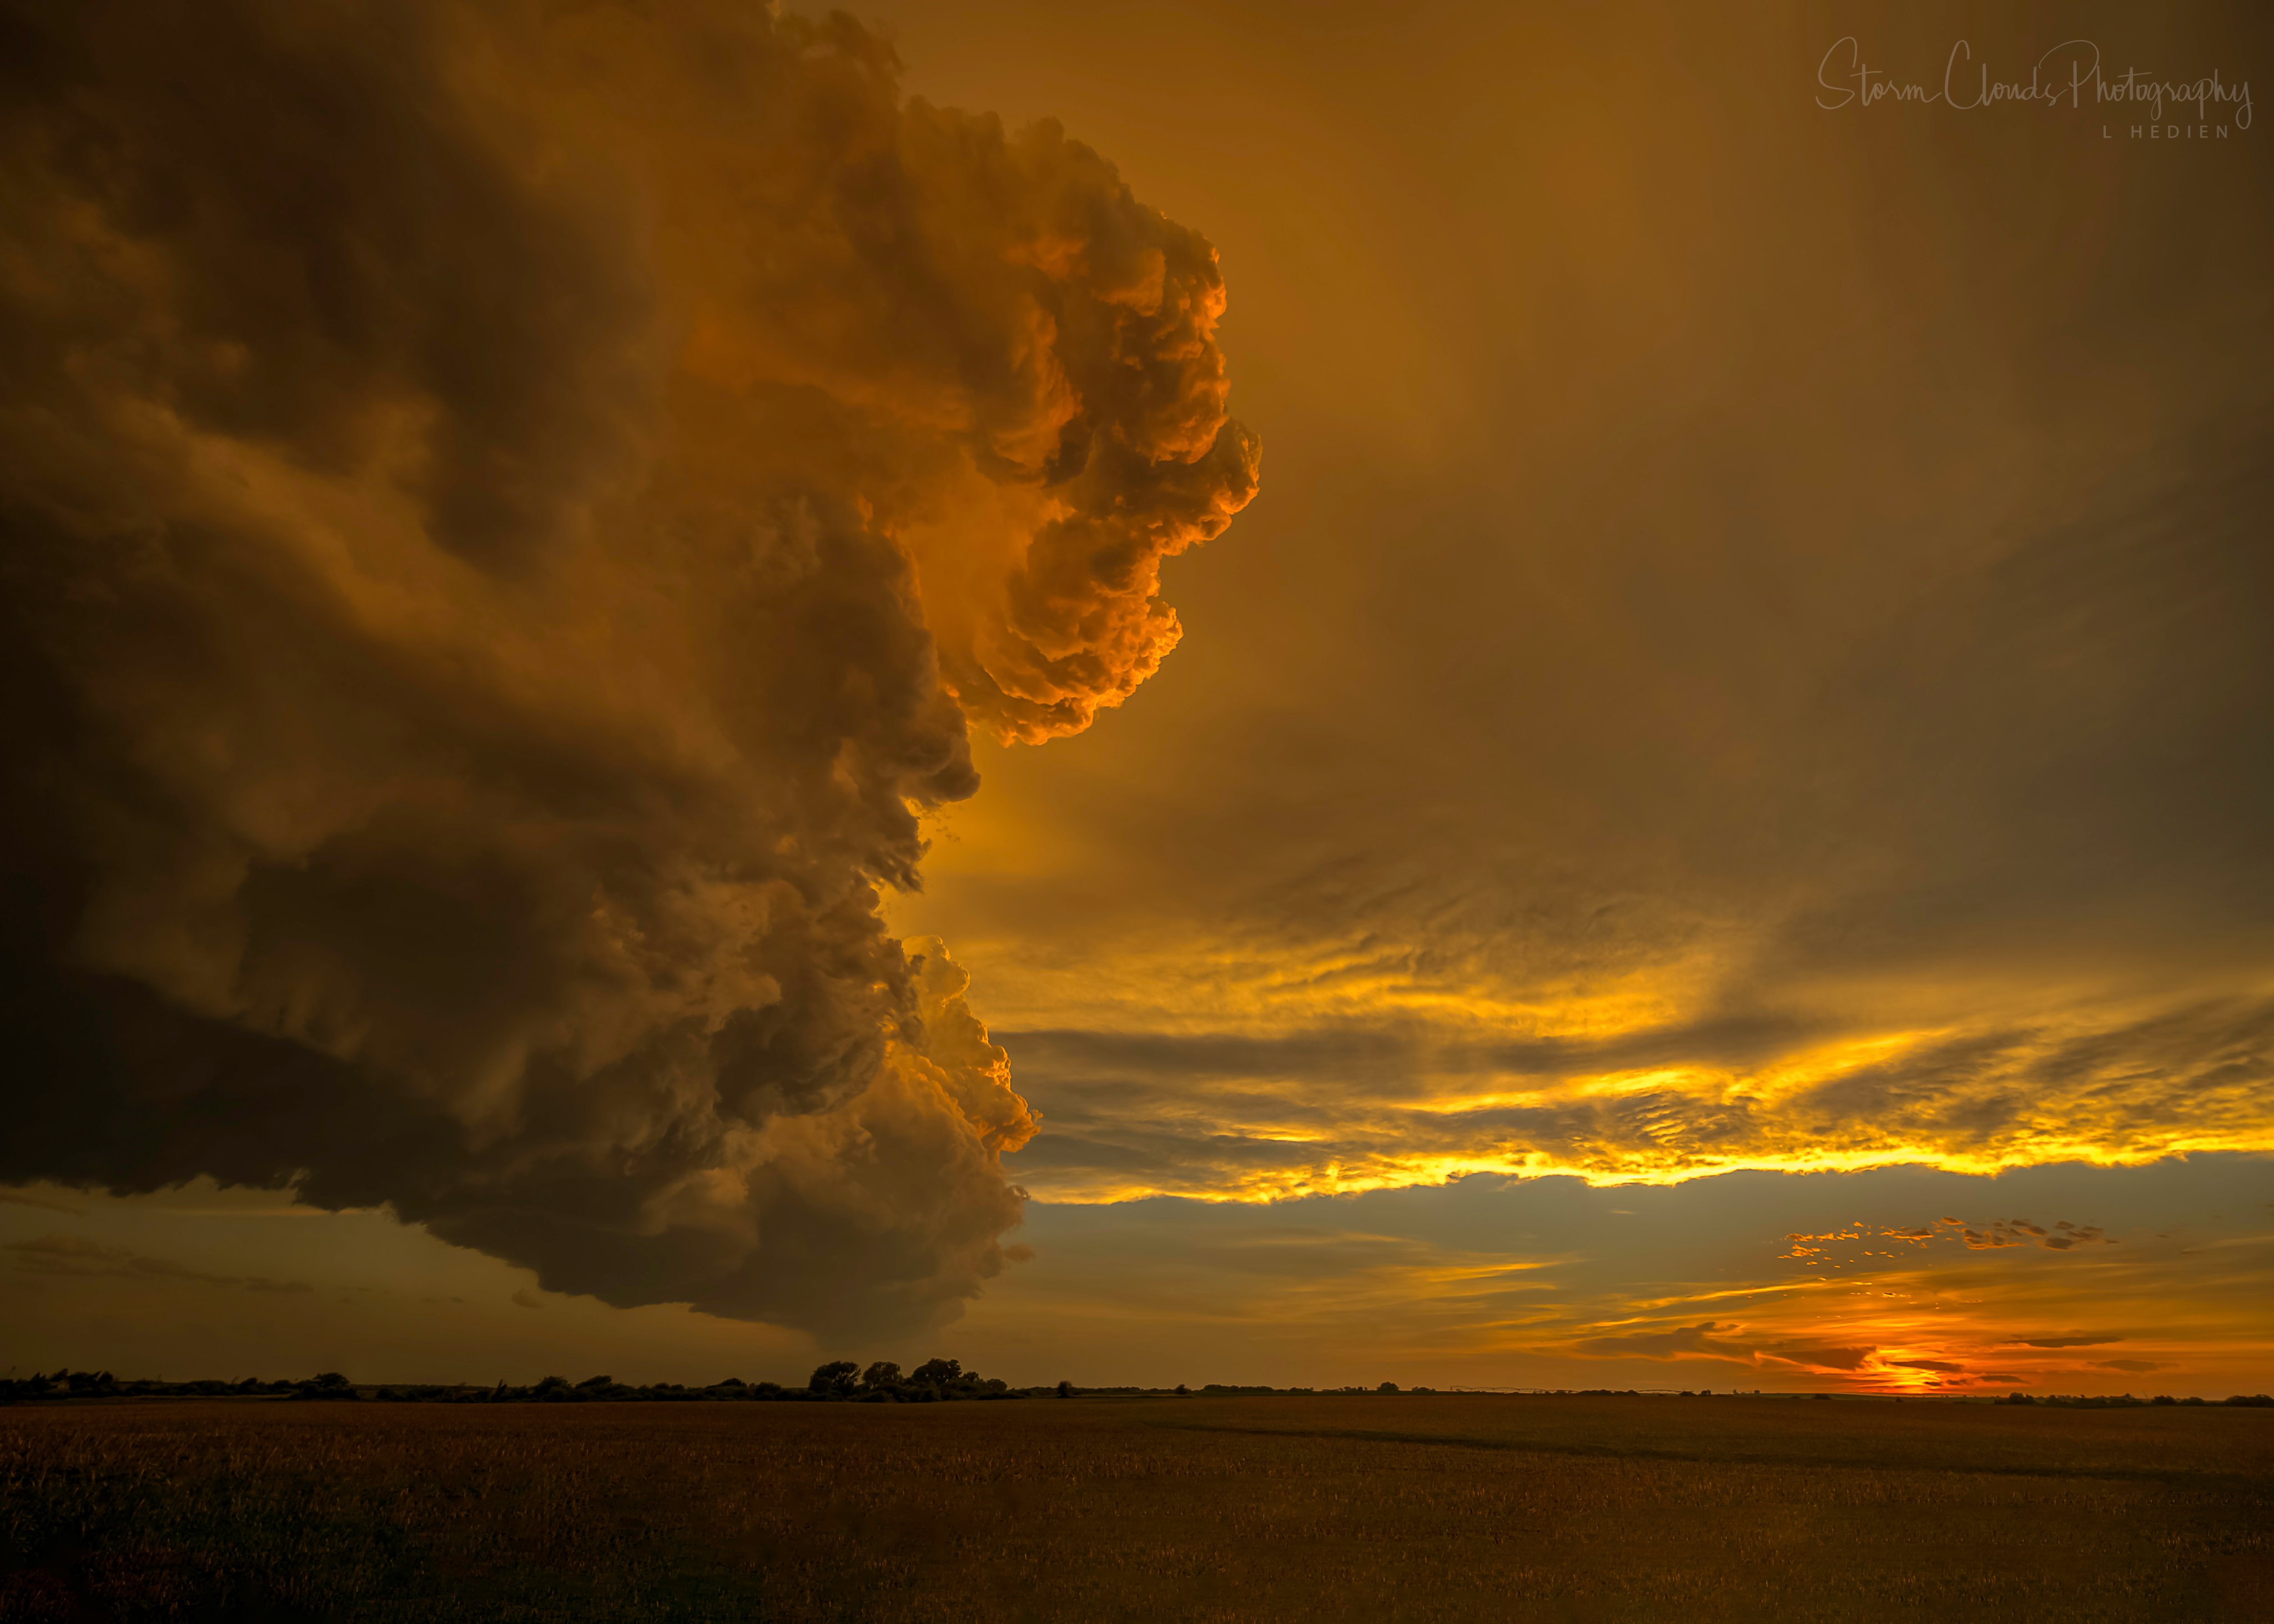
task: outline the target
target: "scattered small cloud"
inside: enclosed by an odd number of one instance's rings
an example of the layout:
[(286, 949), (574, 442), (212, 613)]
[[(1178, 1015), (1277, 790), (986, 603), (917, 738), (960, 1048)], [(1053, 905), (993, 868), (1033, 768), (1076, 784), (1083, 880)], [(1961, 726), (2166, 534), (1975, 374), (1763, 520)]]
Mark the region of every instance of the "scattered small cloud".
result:
[(1968, 1250), (1981, 1251), (2033, 1246), (2053, 1251), (2068, 1251), (2081, 1245), (2119, 1244), (2099, 1226), (2080, 1226), (2063, 1220), (2048, 1229), (2022, 1218), (1991, 1222), (1977, 1228), (1954, 1217), (1944, 1216), (1931, 1226), (1878, 1226), (1859, 1222), (1847, 1228), (1819, 1233), (1791, 1233), (1785, 1236), (1788, 1249), (1781, 1258), (1820, 1267), (1844, 1267), (1848, 1263), (1873, 1257), (1894, 1259), (1900, 1253), (1880, 1248), (1882, 1243), (1924, 1248), (1939, 1237), (1956, 1237)]
[(2078, 1226), (2066, 1220), (2056, 1222), (2050, 1230), (2022, 1218), (1992, 1222), (1981, 1229), (1956, 1223), (1962, 1242), (1969, 1250), (1989, 1250), (2032, 1244), (2047, 1250), (2066, 1251), (2080, 1245), (2118, 1244), (2098, 1226)]
[(527, 1309), (542, 1309), (545, 1305), (537, 1294), (525, 1288), (516, 1289), (509, 1299), (514, 1304)]

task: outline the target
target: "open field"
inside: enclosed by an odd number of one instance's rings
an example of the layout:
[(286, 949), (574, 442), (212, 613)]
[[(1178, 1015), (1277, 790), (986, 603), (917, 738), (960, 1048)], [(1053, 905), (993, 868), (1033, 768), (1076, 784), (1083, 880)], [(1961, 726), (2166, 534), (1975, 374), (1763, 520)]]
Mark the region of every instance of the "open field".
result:
[(16, 1407), (0, 1411), (0, 1618), (971, 1620), (1507, 1619), (1570, 1620), (2274, 1620), (2274, 1410), (2076, 1410), (1741, 1398), (1404, 1395), (1046, 1401), (947, 1405), (443, 1406), (209, 1401)]

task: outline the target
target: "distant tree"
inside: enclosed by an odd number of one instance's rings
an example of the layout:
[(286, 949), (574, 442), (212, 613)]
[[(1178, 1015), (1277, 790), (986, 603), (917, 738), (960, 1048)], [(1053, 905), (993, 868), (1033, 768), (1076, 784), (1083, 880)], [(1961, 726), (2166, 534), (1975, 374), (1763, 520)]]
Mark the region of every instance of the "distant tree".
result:
[(1382, 1393), (1395, 1393), (1400, 1390), (1397, 1383), (1389, 1381), (1385, 1381), (1378, 1385), (1376, 1391)]
[(1075, 1388), (1070, 1380), (1061, 1380), (1056, 1386), (1056, 1396), (1061, 1399), (1069, 1399), (1075, 1395)]
[(1174, 1390), (1177, 1396), (1189, 1396), (1189, 1390), (1186, 1385), (1179, 1383)]
[(870, 1364), (861, 1374), (860, 1385), (864, 1388), (875, 1391), (888, 1390), (901, 1385), (903, 1379), (900, 1366), (896, 1362), (879, 1360)]
[(936, 1357), (927, 1361), (909, 1374), (908, 1380), (914, 1383), (944, 1389), (955, 1384), (963, 1373), (959, 1360)]
[(817, 1367), (809, 1380), (809, 1390), (816, 1395), (831, 1398), (842, 1398), (853, 1391), (859, 1367), (851, 1361), (832, 1361)]
[(578, 1388), (585, 1390), (608, 1387), (615, 1385), (614, 1379), (607, 1375), (599, 1375), (589, 1378), (576, 1385)]

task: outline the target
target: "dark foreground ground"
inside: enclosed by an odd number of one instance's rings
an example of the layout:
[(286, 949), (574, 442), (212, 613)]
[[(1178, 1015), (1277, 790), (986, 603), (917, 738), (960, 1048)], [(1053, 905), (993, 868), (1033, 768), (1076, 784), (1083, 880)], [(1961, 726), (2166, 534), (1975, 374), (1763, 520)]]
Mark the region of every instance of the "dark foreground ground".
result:
[(2065, 1410), (1791, 1400), (1418, 1396), (1035, 1401), (961, 1405), (458, 1407), (210, 1401), (0, 1410), (0, 1619), (956, 1620), (2274, 1620), (2274, 1410)]

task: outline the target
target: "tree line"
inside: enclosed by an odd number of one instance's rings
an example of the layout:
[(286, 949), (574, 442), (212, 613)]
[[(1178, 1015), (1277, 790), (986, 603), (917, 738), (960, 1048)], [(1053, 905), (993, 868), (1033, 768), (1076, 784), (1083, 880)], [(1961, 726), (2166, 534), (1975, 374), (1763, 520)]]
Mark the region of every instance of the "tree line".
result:
[(1069, 1381), (1050, 1387), (1013, 1387), (1004, 1381), (964, 1370), (955, 1359), (934, 1358), (905, 1373), (891, 1361), (874, 1362), (864, 1369), (849, 1361), (832, 1361), (817, 1367), (803, 1387), (728, 1378), (704, 1387), (674, 1383), (629, 1384), (603, 1374), (574, 1383), (557, 1374), (527, 1386), (453, 1384), (358, 1384), (336, 1371), (297, 1380), (118, 1380), (111, 1372), (60, 1370), (0, 1381), (0, 1402), (78, 1398), (230, 1397), (474, 1403), (615, 1402), (932, 1402), (1025, 1398), (1048, 1394), (1071, 1397), (1075, 1390)]
[(2180, 1399), (2165, 1394), (2144, 1400), (2128, 1394), (2118, 1395), (2036, 1395), (2016, 1390), (1997, 1402), (2009, 1405), (2044, 1405), (2071, 1408), (2195, 1407), (2217, 1404), (2225, 1407), (2274, 1408), (2274, 1397), (2266, 1394), (2231, 1395), (2220, 1402), (2196, 1397)]
[[(169, 1381), (117, 1379), (111, 1372), (68, 1370), (0, 1380), (0, 1402), (82, 1398), (208, 1397), (467, 1403), (622, 1402), (922, 1402), (1074, 1396), (1084, 1392), (1103, 1395), (1194, 1395), (1194, 1388), (1076, 1387), (1071, 1381), (1020, 1388), (963, 1369), (958, 1360), (935, 1357), (906, 1372), (896, 1362), (830, 1361), (816, 1368), (803, 1387), (729, 1378), (704, 1387), (675, 1383), (628, 1384), (602, 1374), (573, 1383), (557, 1374), (531, 1384), (360, 1384), (335, 1371), (304, 1379)], [(2036, 1395), (2017, 1391), (1994, 1402), (2005, 1404), (2087, 1408), (2185, 1406), (2274, 1407), (2269, 1395), (2234, 1395), (2223, 1400), (2122, 1395)], [(1296, 1396), (1397, 1393), (1396, 1383), (1370, 1387), (1291, 1388), (1210, 1383), (1196, 1391), (1203, 1397)], [(1639, 1396), (1631, 1390), (1588, 1389), (1570, 1396)], [(1413, 1387), (1404, 1392), (1430, 1395), (1429, 1387)]]

